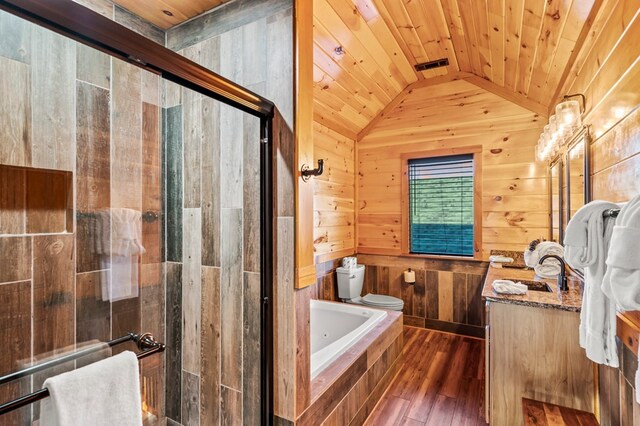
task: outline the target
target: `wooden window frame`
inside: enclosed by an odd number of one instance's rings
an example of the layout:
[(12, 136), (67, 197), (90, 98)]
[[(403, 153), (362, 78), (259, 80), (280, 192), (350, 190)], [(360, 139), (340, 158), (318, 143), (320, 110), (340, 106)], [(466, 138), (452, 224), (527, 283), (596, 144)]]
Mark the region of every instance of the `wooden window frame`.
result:
[[(402, 227), (401, 236), (401, 249), (402, 255), (407, 256), (426, 258), (461, 260), (471, 260), (482, 261), (482, 150), (482, 146), (466, 146), (468, 147), (451, 148), (405, 153), (401, 155), (402, 163), (402, 190), (401, 195), (402, 199), (401, 206)], [(409, 160), (457, 155), (466, 155), (473, 155), (474, 173), (474, 192), (473, 196), (474, 206), (474, 256), (468, 256), (411, 253), (410, 248), (409, 203), (409, 184), (408, 180)]]

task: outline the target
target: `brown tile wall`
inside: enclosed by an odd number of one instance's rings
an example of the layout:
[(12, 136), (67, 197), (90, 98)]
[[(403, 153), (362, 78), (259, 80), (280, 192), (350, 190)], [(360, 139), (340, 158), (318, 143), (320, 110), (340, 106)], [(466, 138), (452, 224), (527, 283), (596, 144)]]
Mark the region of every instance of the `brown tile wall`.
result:
[[(44, 352), (92, 340), (107, 340), (129, 331), (149, 331), (168, 344), (166, 354), (143, 360), (141, 381), (145, 408), (155, 416), (145, 424), (164, 420), (165, 408), (171, 424), (257, 424), (259, 413), (259, 286), (260, 282), (259, 161), (259, 119), (158, 79), (158, 77), (2, 13), (0, 17), (0, 34), (12, 34), (0, 44), (0, 89), (9, 95), (0, 100), (0, 123), (6, 131), (0, 137), (0, 302), (0, 337), (11, 349), (0, 354), (0, 374), (12, 371)], [(278, 251), (282, 263), (278, 276), (282, 288), (292, 288), (293, 268), (293, 142), (292, 2), (285, 0), (258, 5), (259, 16), (246, 11), (254, 20), (241, 19), (221, 33), (215, 22), (192, 20), (206, 36), (181, 47), (180, 53), (276, 102), (280, 111), (277, 127)], [(146, 213), (142, 226), (142, 243), (147, 251), (136, 259), (139, 269), (139, 297), (113, 302), (102, 300), (101, 286), (113, 276), (95, 247), (95, 213), (110, 208), (132, 208)], [(106, 0), (81, 0), (83, 4), (155, 40), (162, 41), (165, 35)], [(39, 194), (28, 191), (28, 174), (14, 171), (37, 169), (47, 173), (67, 173), (73, 179), (65, 196), (58, 195), (54, 181), (40, 179)], [(46, 375), (0, 387), (0, 401), (8, 400), (41, 385)], [(26, 409), (0, 419), (0, 425), (29, 423), (32, 410)], [(32, 111), (50, 118), (31, 122)], [(102, 237), (109, 239), (111, 230), (106, 226)], [(61, 214), (52, 215), (44, 210), (50, 207)]]
[(635, 376), (638, 365), (638, 358), (631, 350), (618, 339), (617, 340), (619, 357), (621, 367), (619, 369), (603, 366), (598, 366), (599, 397), (600, 413), (600, 424), (603, 426), (626, 425), (636, 425), (640, 424), (640, 405), (635, 399)]
[[(0, 12), (1, 43), (0, 60), (2, 95), (0, 114), (3, 129), (0, 145), (11, 149), (0, 149), (0, 260), (0, 339), (5, 349), (0, 356), (0, 374), (8, 373), (63, 351), (70, 351), (92, 341), (106, 341), (129, 332), (150, 332), (164, 340), (164, 286), (161, 245), (160, 114), (160, 79), (156, 76), (92, 50), (4, 12)], [(143, 223), (142, 241), (147, 253), (131, 258), (138, 266), (138, 296), (120, 301), (103, 300), (102, 288), (111, 277), (107, 256), (96, 251), (96, 240), (110, 241), (109, 226), (101, 237), (96, 234), (95, 219), (98, 212), (120, 206), (150, 213)], [(164, 359), (158, 355), (141, 363), (141, 378), (144, 407), (150, 414), (144, 423), (153, 424), (164, 415)], [(40, 388), (47, 377), (75, 367), (70, 364), (0, 387), (0, 403)], [(34, 403), (33, 410), (26, 408), (0, 418), (0, 425), (28, 424), (39, 416), (39, 405)], [(101, 0), (104, 11), (113, 10), (113, 4)], [(92, 358), (77, 361), (76, 366), (86, 365)], [(120, 13), (121, 24), (128, 17)]]

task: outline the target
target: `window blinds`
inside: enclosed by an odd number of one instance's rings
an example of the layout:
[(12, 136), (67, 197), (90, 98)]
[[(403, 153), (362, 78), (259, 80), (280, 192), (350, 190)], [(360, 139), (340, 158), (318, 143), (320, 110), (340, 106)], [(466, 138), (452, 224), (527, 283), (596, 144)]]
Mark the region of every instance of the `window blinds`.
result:
[(410, 251), (414, 253), (444, 255), (474, 256), (474, 169), (473, 154), (425, 158), (408, 160), (409, 198)]

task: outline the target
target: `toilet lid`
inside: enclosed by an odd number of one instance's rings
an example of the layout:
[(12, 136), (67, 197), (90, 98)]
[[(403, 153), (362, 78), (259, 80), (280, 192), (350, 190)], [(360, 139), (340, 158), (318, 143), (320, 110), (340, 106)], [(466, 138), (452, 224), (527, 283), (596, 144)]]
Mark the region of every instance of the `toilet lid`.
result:
[(404, 304), (403, 300), (390, 296), (384, 295), (368, 294), (362, 298), (363, 303), (371, 306), (398, 307), (403, 306)]

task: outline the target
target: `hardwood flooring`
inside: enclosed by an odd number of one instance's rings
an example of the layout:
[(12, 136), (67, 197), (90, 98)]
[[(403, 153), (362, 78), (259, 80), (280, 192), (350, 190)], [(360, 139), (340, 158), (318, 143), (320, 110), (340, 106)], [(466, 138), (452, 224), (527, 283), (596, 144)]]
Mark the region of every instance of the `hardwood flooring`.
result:
[(477, 339), (424, 329), (404, 326), (404, 347), (405, 365), (392, 382), (364, 425), (436, 425), (440, 426), (485, 425), (483, 417), (484, 409), (484, 340)]

